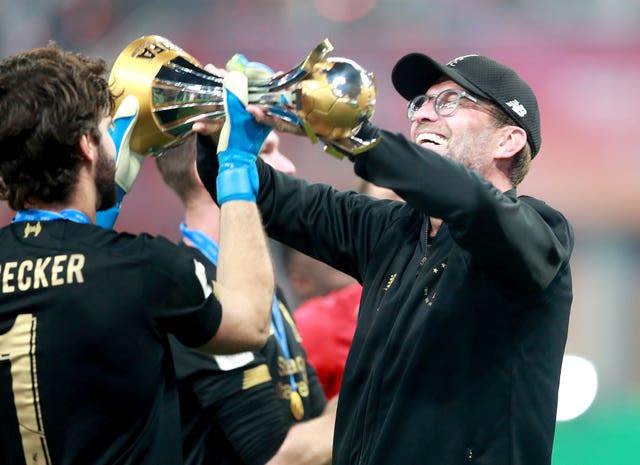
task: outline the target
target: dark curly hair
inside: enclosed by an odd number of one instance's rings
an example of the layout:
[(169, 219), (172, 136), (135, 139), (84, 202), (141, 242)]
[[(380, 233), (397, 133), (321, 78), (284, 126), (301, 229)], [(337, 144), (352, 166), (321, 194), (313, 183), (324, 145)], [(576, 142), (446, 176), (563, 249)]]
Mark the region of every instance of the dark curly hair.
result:
[(0, 198), (7, 201), (13, 210), (25, 209), (26, 203), (36, 201), (51, 203), (67, 201), (77, 179), (80, 157), (77, 146), (81, 137), (88, 133), (96, 142), (100, 140), (99, 123), (114, 106), (114, 97), (104, 76), (108, 68), (104, 60), (90, 58), (81, 54), (65, 51), (53, 42), (46, 46), (30, 50), (5, 59), (0, 64)]

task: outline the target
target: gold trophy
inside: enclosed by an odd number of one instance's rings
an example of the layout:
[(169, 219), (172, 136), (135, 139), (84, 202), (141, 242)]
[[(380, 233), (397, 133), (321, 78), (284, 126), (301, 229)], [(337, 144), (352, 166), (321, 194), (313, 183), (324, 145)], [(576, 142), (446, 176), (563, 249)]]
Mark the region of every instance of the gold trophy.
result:
[[(376, 92), (374, 75), (363, 70), (356, 62), (343, 58), (327, 57), (334, 47), (326, 38), (299, 64), (287, 72), (274, 74), (269, 78), (249, 81), (249, 103), (263, 106), (275, 119), (277, 129), (309, 137), (314, 144), (320, 138), (325, 144), (325, 150), (342, 159), (343, 152), (358, 154), (370, 148), (377, 140), (362, 140), (355, 136), (362, 124), (374, 114)], [(140, 103), (140, 114), (131, 138), (131, 149), (143, 155), (158, 156), (167, 149), (181, 142), (192, 133), (192, 123), (203, 118), (224, 119), (223, 92), (223, 77), (206, 71), (196, 59), (165, 38), (155, 35), (135, 39), (118, 56), (113, 66), (109, 80), (112, 91), (117, 95), (116, 108), (127, 95), (134, 95)]]

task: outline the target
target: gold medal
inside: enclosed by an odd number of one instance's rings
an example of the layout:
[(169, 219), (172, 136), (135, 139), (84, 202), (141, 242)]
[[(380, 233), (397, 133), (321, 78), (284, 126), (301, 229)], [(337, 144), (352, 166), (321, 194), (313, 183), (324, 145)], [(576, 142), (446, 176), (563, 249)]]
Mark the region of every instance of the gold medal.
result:
[(290, 398), (291, 412), (294, 418), (298, 421), (302, 419), (304, 415), (304, 408), (302, 399), (300, 395), (297, 391), (292, 391)]

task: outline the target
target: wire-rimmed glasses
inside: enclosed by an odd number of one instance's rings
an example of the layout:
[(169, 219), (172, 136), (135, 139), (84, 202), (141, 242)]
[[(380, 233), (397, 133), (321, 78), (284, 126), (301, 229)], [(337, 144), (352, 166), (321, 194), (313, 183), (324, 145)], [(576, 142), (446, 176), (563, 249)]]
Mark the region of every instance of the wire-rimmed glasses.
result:
[(416, 96), (408, 103), (407, 110), (407, 116), (410, 121), (413, 121), (416, 112), (425, 105), (434, 99), (434, 109), (439, 116), (445, 117), (453, 115), (458, 108), (462, 98), (466, 98), (472, 102), (478, 104), (480, 99), (466, 92), (452, 89), (445, 89), (436, 96), (429, 95), (425, 94)]

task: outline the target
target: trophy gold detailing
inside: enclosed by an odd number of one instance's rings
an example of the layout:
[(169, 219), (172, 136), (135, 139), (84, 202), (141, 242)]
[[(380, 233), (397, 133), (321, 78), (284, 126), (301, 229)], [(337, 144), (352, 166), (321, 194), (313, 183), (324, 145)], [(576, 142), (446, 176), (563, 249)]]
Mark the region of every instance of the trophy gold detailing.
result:
[[(143, 155), (158, 156), (171, 147), (181, 142), (192, 133), (192, 123), (204, 118), (223, 120), (225, 116), (223, 101), (223, 77), (206, 71), (196, 59), (167, 39), (154, 34), (134, 40), (117, 56), (108, 81), (116, 97), (116, 108), (127, 95), (134, 95), (140, 103), (140, 114), (131, 138), (131, 149)], [(273, 117), (278, 130), (308, 136), (314, 144), (319, 139), (325, 143), (325, 150), (341, 159), (343, 152), (358, 154), (373, 146), (378, 140), (361, 140), (355, 135), (363, 123), (373, 115), (376, 93), (374, 76), (363, 69), (356, 63), (345, 58), (327, 57), (333, 48), (330, 42), (326, 39), (315, 47), (303, 61), (287, 72), (274, 74), (269, 78), (249, 81), (249, 103), (260, 105)]]

